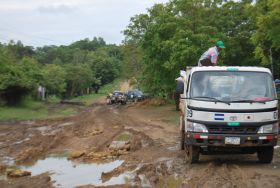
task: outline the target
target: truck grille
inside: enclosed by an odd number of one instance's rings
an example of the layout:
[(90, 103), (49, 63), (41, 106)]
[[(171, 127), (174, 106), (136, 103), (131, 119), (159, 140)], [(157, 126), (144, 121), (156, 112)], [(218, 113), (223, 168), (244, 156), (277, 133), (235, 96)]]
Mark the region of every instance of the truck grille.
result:
[(208, 126), (208, 129), (209, 133), (216, 134), (256, 134), (259, 128), (257, 127), (228, 127), (220, 126), (216, 126), (210, 125), (212, 126)]

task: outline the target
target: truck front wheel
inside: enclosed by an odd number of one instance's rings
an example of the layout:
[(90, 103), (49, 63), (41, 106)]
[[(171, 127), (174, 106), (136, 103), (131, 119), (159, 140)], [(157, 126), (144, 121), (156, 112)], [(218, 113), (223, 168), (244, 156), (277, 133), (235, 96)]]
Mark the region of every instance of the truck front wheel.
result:
[(271, 162), (273, 158), (274, 148), (272, 147), (262, 147), (264, 148), (260, 148), (257, 152), (257, 154), (259, 161), (259, 162), (264, 163), (271, 163)]
[(197, 163), (199, 161), (199, 157), (200, 147), (196, 146), (188, 145), (189, 146), (185, 146), (186, 154), (186, 156), (187, 162), (192, 163), (190, 164)]

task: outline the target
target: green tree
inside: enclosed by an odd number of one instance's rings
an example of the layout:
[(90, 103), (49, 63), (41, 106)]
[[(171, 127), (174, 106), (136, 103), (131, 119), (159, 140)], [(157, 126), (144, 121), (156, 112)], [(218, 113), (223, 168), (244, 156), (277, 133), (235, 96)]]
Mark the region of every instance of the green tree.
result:
[(251, 40), (251, 35), (255, 32), (256, 28), (256, 24), (254, 20), (250, 16), (250, 11), (253, 7), (250, 0), (244, 1), (230, 1), (222, 5), (218, 10), (216, 16), (220, 19), (212, 19), (213, 24), (217, 27), (219, 31), (223, 32), (227, 36), (224, 38), (226, 45), (226, 49), (224, 50), (223, 63), (230, 66), (258, 66), (260, 62), (256, 60), (254, 54), (254, 49), (255, 47)]
[(125, 36), (125, 45), (134, 42), (135, 46), (140, 46), (143, 53), (143, 62), (141, 65), (143, 72), (141, 80), (143, 86), (151, 93), (157, 95), (171, 97), (175, 83), (174, 79), (178, 76), (180, 69), (185, 69), (186, 66), (192, 66), (196, 65), (200, 55), (210, 47), (215, 45), (217, 40), (224, 40), (228, 48), (221, 54), (219, 64), (222, 65), (257, 65), (253, 55), (254, 47), (250, 40), (250, 38), (255, 28), (254, 22), (249, 19), (247, 9), (253, 6), (249, 0), (236, 2), (232, 1), (212, 0), (176, 0), (166, 4), (156, 4), (145, 14), (137, 15), (131, 19), (130, 23), (124, 32)]
[(87, 88), (91, 87), (95, 77), (92, 71), (88, 65), (84, 64), (68, 64), (66, 67), (66, 72), (67, 92), (67, 96), (75, 96), (82, 95)]
[(20, 103), (25, 96), (32, 93), (38, 86), (39, 82), (41, 78), (41, 72), (37, 61), (31, 58), (25, 58), (21, 61), (17, 63), (13, 63), (7, 54), (5, 54), (5, 51), (1, 50), (0, 52), (2, 57), (0, 60), (1, 61), (0, 76), (0, 95), (3, 100), (9, 105), (16, 105)]
[(33, 47), (29, 46), (24, 46), (21, 41), (17, 41), (16, 43), (12, 40), (8, 43), (7, 48), (7, 50), (12, 54), (15, 59), (19, 60), (23, 58), (24, 57), (32, 57), (35, 53)]
[(42, 73), (43, 77), (43, 81), (42, 84), (45, 88), (46, 86), (46, 92), (49, 94), (61, 95), (65, 92), (66, 88), (66, 72), (60, 65), (54, 64), (47, 64), (43, 69)]
[(36, 91), (38, 86), (39, 85), (46, 86), (48, 94), (53, 94), (67, 96), (73, 96), (87, 93), (91, 89), (98, 93), (100, 86), (109, 83), (119, 75), (122, 67), (123, 55), (119, 46), (113, 45), (107, 45), (103, 39), (99, 37), (94, 37), (92, 40), (86, 39), (75, 42), (67, 46), (45, 46), (34, 49), (33, 47), (25, 46), (19, 41), (17, 42), (12, 41), (7, 44), (0, 44), (0, 100), (3, 101), (18, 103), (25, 95), (29, 95)]
[(271, 60), (273, 61), (274, 67), (273, 66), (274, 72), (274, 76), (278, 78), (280, 77), (280, 35), (279, 37), (280, 29), (280, 2), (277, 0), (258, 0), (255, 7), (253, 10), (253, 15), (252, 17), (256, 19), (257, 25), (257, 29), (252, 38), (253, 41), (256, 46), (255, 51), (256, 57), (260, 59), (264, 66), (271, 67)]
[(90, 52), (87, 57), (87, 63), (91, 68), (91, 69), (94, 73), (97, 79), (98, 78), (100, 81), (102, 86), (103, 85), (111, 82), (119, 75), (121, 67), (121, 63), (120, 60), (110, 56), (105, 48), (102, 49), (100, 49), (95, 52)]
[(122, 76), (126, 77), (127, 78), (135, 77), (139, 78), (140, 77), (142, 72), (143, 56), (143, 52), (142, 48), (138, 46), (136, 42), (132, 41), (127, 41), (122, 47), (123, 61)]
[(104, 47), (106, 44), (103, 38), (99, 37), (95, 37), (91, 40), (87, 38), (76, 42), (75, 42), (70, 45), (70, 48), (77, 49), (77, 48), (81, 50), (90, 51), (94, 51), (101, 47)]

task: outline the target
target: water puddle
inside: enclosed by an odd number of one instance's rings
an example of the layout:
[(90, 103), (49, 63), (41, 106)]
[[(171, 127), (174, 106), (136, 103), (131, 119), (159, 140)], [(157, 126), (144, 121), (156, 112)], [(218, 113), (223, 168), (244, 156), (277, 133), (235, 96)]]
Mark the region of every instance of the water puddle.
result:
[(60, 124), (59, 123), (58, 127), (65, 127), (71, 125), (75, 124), (73, 123), (75, 122), (68, 122)]
[(280, 145), (276, 145), (278, 146), (274, 146), (274, 149), (279, 149), (280, 147)]
[(63, 126), (57, 126), (57, 128), (53, 129), (51, 128), (53, 127), (47, 126), (44, 126), (40, 127), (33, 128), (31, 129), (36, 130), (40, 132), (43, 136), (47, 136), (54, 135), (62, 130)]
[(28, 121), (24, 121), (19, 124), (30, 125), (34, 125), (35, 123), (35, 121), (27, 120)]
[(15, 142), (11, 145), (17, 145), (30, 140), (30, 138), (26, 138), (17, 142)]
[(146, 177), (145, 175), (141, 174), (137, 177), (139, 177), (141, 181), (141, 187), (145, 188), (149, 188), (152, 187), (151, 183), (149, 181)]
[(6, 180), (6, 176), (2, 175), (0, 175), (0, 182), (2, 180)]
[(177, 146), (171, 146), (167, 148), (167, 149), (171, 151), (175, 151), (179, 150), (179, 146), (175, 145)]
[(39, 126), (41, 127), (36, 127), (30, 128), (30, 130), (34, 130), (38, 131), (43, 135), (47, 133), (47, 132), (51, 130), (51, 127), (49, 126)]
[[(0, 164), (4, 166), (13, 166), (15, 162), (14, 158), (6, 156), (0, 156)], [(0, 180), (7, 180), (7, 178), (4, 172), (1, 172), (0, 175)]]
[(2, 157), (2, 160), (0, 162), (5, 165), (10, 166), (14, 165), (15, 161), (14, 158), (6, 156)]
[(21, 169), (31, 172), (33, 176), (38, 175), (45, 172), (49, 172), (52, 181), (55, 181), (55, 186), (60, 187), (73, 187), (85, 185), (105, 186), (114, 185), (126, 184), (130, 177), (130, 173), (123, 173), (117, 177), (113, 177), (109, 180), (105, 182), (102, 182), (101, 177), (102, 173), (107, 173), (122, 165), (124, 161), (122, 160), (117, 160), (112, 162), (100, 164), (93, 163), (89, 164), (82, 164), (71, 161), (64, 157), (63, 158), (59, 157), (50, 157), (44, 160), (40, 160), (33, 166), (22, 166)]
[(175, 151), (179, 150), (179, 144), (176, 144), (178, 145), (168, 147), (167, 149), (171, 151)]
[(155, 161), (158, 162), (165, 162), (174, 160), (174, 158), (162, 157), (159, 158)]

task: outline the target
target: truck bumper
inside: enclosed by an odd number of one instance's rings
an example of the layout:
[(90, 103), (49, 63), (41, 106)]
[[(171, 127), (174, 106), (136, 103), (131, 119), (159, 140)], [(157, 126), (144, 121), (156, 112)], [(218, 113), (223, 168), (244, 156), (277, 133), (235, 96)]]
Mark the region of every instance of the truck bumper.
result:
[[(193, 133), (187, 132), (189, 133), (185, 133), (185, 145), (204, 146), (225, 147), (256, 147), (271, 146), (275, 146), (277, 143), (278, 135), (276, 134), (266, 134), (248, 135), (218, 134), (213, 134), (197, 133)], [(231, 143), (226, 143), (226, 138), (240, 138), (240, 142), (235, 144)]]

